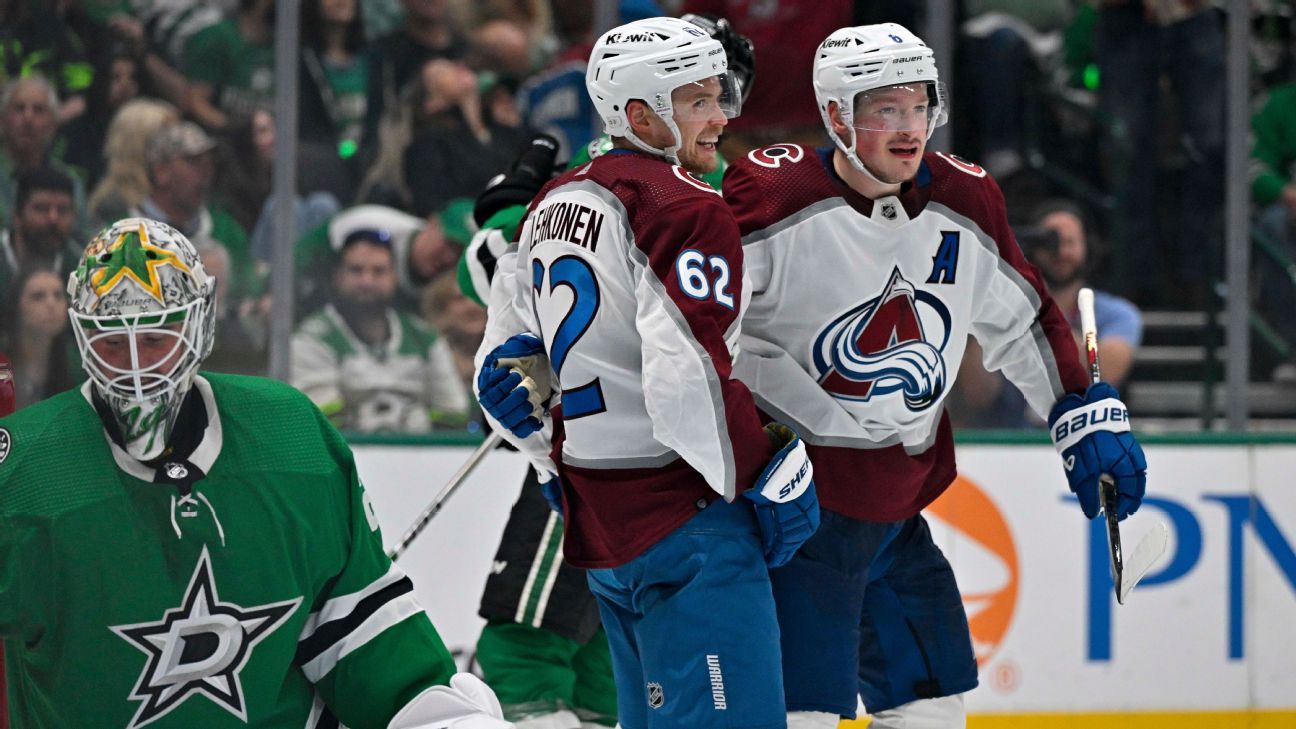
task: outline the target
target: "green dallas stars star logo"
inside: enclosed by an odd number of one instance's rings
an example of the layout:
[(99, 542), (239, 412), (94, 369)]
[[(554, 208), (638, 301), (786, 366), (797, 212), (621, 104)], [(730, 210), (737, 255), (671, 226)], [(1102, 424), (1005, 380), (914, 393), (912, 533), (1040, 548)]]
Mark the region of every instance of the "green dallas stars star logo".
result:
[(161, 265), (171, 265), (188, 273), (189, 268), (172, 252), (152, 244), (146, 227), (142, 224), (136, 229), (122, 230), (114, 240), (105, 247), (92, 245), (82, 263), (78, 276), (84, 279), (88, 273), (90, 284), (97, 295), (102, 296), (114, 289), (124, 279), (130, 279), (160, 303), (165, 303), (157, 270)]

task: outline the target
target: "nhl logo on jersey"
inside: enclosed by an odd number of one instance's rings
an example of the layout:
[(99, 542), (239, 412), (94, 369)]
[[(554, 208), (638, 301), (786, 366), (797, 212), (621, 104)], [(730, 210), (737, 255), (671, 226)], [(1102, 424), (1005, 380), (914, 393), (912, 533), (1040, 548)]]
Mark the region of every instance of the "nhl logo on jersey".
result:
[(9, 454), (11, 449), (11, 437), (7, 429), (0, 428), (0, 463), (4, 462)]
[(172, 462), (174, 463), (169, 463), (164, 466), (164, 471), (167, 477), (171, 479), (178, 480), (184, 479), (188, 474), (188, 469), (182, 464)]
[(882, 204), (881, 213), (884, 218), (888, 220), (895, 220), (897, 216), (896, 208), (894, 203), (889, 202)]
[(302, 601), (302, 597), (248, 608), (220, 600), (211, 566), (208, 550), (204, 547), (179, 607), (166, 610), (159, 621), (109, 627), (113, 632), (146, 655), (145, 666), (128, 699), (143, 702), (126, 729), (134, 729), (146, 725), (177, 708), (191, 697), (200, 694), (246, 723), (248, 715), (240, 674), (251, 658), (256, 646), (287, 621)]
[(649, 682), (647, 685), (647, 692), (648, 704), (651, 709), (660, 709), (664, 703), (664, 694), (662, 686), (656, 682)]

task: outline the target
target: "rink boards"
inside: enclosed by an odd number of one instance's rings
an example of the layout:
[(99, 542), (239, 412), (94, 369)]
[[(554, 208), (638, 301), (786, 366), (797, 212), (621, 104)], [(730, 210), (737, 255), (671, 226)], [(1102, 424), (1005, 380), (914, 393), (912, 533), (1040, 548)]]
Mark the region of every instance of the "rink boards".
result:
[[(1058, 457), (1048, 445), (959, 445), (960, 481), (926, 512), (934, 533), (958, 574), (981, 668), (981, 686), (967, 697), (972, 727), (1095, 727), (1296, 726), (1296, 522), (1296, 443), (1252, 444), (1165, 440), (1148, 443), (1150, 486), (1142, 509), (1122, 525), (1128, 547), (1157, 518), (1171, 527), (1168, 553), (1120, 607), (1112, 596), (1104, 538), (1097, 522), (1085, 522), (1067, 488)], [(474, 613), (497, 543), (526, 467), (518, 455), (498, 450), (483, 462), (401, 561), (447, 643), (467, 662), (482, 622)], [(356, 445), (357, 459), (388, 544), (394, 543), (473, 448), (469, 446)]]

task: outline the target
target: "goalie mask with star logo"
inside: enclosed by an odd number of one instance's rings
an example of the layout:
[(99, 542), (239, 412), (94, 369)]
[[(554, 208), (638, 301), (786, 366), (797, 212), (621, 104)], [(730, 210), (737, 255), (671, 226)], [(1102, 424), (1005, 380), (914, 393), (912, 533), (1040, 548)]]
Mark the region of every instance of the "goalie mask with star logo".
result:
[(126, 451), (139, 460), (151, 459), (163, 451), (183, 400), (200, 365), (214, 346), (215, 279), (206, 273), (196, 249), (185, 236), (168, 225), (146, 218), (127, 218), (112, 224), (91, 240), (77, 269), (69, 276), (68, 291), (73, 329), (84, 367), (99, 395), (108, 405), (120, 428)]

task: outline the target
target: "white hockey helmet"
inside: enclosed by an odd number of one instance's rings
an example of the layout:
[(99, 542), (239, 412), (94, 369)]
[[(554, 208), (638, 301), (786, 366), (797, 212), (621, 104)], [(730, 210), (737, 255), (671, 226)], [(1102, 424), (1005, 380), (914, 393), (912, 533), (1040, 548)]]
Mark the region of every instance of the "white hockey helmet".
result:
[[(939, 79), (933, 51), (917, 36), (899, 24), (885, 23), (838, 29), (822, 42), (817, 50), (813, 71), (813, 85), (822, 120), (830, 137), (856, 168), (872, 177), (855, 152), (857, 123), (855, 119), (856, 97), (862, 93), (885, 87), (923, 84), (928, 92), (926, 134), (928, 138), (935, 129), (945, 123), (948, 117), (946, 95)], [(836, 102), (842, 120), (850, 129), (849, 139), (843, 139), (833, 129), (829, 114), (829, 102)]]
[[(637, 21), (614, 28), (601, 36), (594, 46), (587, 69), (586, 82), (587, 89), (609, 135), (626, 138), (642, 150), (669, 158), (674, 164), (679, 164), (678, 151), (682, 143), (671, 98), (672, 91), (682, 86), (715, 77), (721, 84), (720, 109), (726, 118), (735, 118), (741, 111), (741, 95), (734, 77), (728, 73), (728, 62), (724, 46), (700, 27), (676, 18), (656, 17)], [(664, 149), (653, 147), (641, 139), (630, 129), (625, 109), (631, 100), (639, 100), (647, 104), (666, 124), (674, 136), (675, 144)]]
[[(106, 227), (90, 242), (81, 261), (68, 280), (69, 312), (84, 368), (118, 423), (127, 451), (142, 461), (161, 455), (182, 404), (202, 361), (210, 354), (214, 341), (215, 279), (206, 273), (195, 246), (182, 234), (164, 223), (144, 218), (126, 218)], [(140, 352), (140, 343), (152, 340), (164, 354), (151, 360)]]

